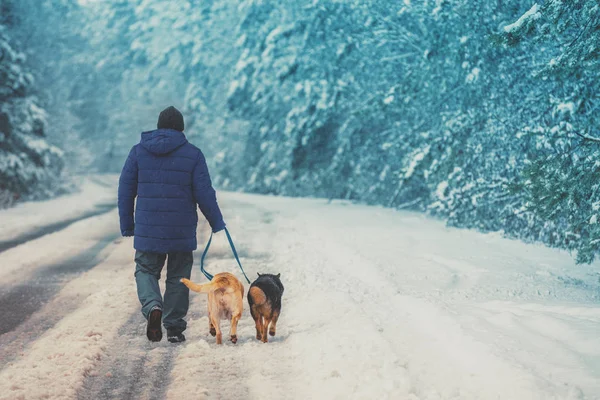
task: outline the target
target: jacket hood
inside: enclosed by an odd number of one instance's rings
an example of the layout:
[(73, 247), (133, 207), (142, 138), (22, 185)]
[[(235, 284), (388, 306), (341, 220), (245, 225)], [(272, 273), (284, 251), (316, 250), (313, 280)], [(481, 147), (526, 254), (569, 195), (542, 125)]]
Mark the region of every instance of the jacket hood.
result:
[(154, 154), (160, 155), (169, 153), (187, 143), (187, 140), (183, 132), (171, 129), (158, 129), (152, 131), (142, 132), (140, 144), (148, 151)]

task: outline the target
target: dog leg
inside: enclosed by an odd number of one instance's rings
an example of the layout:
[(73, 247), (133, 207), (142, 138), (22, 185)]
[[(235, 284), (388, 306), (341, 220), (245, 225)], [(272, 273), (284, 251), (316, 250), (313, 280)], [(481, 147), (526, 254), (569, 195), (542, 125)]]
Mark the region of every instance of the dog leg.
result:
[(253, 308), (252, 306), (250, 310), (253, 318), (255, 322), (256, 332), (256, 338), (257, 340), (261, 340), (261, 336), (262, 328), (261, 324), (262, 318), (261, 314)]
[(276, 325), (278, 320), (279, 314), (279, 312), (274, 312), (272, 318), (271, 323), (269, 327), (269, 335), (274, 336), (275, 336), (276, 332)]
[(215, 337), (216, 335), (216, 330), (214, 325), (213, 324), (210, 312), (209, 311), (209, 316), (208, 314), (209, 320), (209, 332), (211, 336)]
[(231, 340), (232, 343), (237, 343), (237, 325), (241, 315), (234, 315), (236, 316), (232, 316), (231, 323), (231, 328), (230, 332)]
[(216, 331), (213, 322), (212, 315), (210, 311), (210, 307), (209, 306), (208, 315), (209, 327), (209, 331), (210, 335), (214, 337), (216, 336)]
[(264, 318), (264, 320), (262, 324), (261, 341), (264, 343), (267, 343), (268, 341), (268, 337), (267, 332), (270, 321), (266, 318)]
[(216, 337), (216, 343), (220, 345), (221, 343), (222, 345), (222, 333), (220, 327), (220, 322), (219, 320), (215, 318), (213, 314), (211, 314), (211, 321), (212, 325), (215, 329)]
[(261, 340), (262, 334), (262, 328), (261, 324), (258, 319), (256, 322), (256, 338), (257, 340)]

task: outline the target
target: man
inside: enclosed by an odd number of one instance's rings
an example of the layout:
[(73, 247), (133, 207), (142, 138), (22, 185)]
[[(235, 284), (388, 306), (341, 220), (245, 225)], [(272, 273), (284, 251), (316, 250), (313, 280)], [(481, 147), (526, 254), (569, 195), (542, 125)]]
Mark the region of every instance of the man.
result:
[[(185, 341), (183, 332), (186, 328), (185, 318), (189, 305), (189, 289), (180, 282), (181, 278), (190, 278), (193, 261), (192, 251), (197, 248), (196, 231), (198, 221), (196, 203), (215, 233), (226, 228), (212, 185), (204, 156), (198, 148), (188, 142), (184, 134), (184, 120), (182, 115), (175, 107), (169, 107), (160, 113), (156, 130), (141, 133), (141, 142), (131, 149), (120, 176), (118, 195), (118, 204), (122, 236), (134, 236), (137, 293), (142, 306), (142, 312), (147, 320), (147, 338), (155, 343), (162, 339), (161, 319), (166, 329), (169, 342), (175, 343)], [(166, 289), (163, 302), (158, 282), (166, 259), (167, 263)], [(136, 196), (135, 215), (134, 219), (134, 203)]]

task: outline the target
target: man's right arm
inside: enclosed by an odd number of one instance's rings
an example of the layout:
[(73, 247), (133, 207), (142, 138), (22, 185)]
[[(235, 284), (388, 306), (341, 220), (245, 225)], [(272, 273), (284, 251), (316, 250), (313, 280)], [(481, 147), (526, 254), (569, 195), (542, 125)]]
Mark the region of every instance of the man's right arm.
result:
[(216, 193), (213, 187), (204, 155), (200, 151), (198, 159), (193, 172), (192, 181), (193, 191), (194, 197), (202, 213), (208, 221), (214, 233), (219, 232), (225, 228), (225, 223), (216, 199)]
[(125, 163), (119, 179), (118, 196), (118, 206), (121, 232), (122, 236), (134, 236), (134, 208), (135, 198), (137, 195), (138, 173), (138, 167), (135, 152), (135, 145), (130, 152)]

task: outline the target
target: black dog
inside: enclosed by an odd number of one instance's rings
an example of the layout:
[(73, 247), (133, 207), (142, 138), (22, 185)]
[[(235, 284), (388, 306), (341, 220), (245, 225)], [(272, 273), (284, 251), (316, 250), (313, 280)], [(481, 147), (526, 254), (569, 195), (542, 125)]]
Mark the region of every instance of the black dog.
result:
[(257, 335), (255, 337), (265, 343), (268, 341), (267, 336), (267, 328), (270, 335), (274, 336), (276, 332), (276, 326), (281, 310), (281, 300), (284, 288), (280, 280), (280, 274), (275, 275), (258, 273), (258, 278), (252, 283), (248, 292), (248, 301), (250, 308), (251, 315), (255, 321)]

